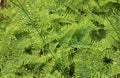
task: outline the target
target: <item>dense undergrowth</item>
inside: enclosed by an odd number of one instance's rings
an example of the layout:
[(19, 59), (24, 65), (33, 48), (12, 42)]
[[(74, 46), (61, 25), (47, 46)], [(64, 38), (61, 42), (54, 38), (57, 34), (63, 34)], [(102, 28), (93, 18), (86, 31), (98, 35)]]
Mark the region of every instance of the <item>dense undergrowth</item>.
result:
[(9, 6), (8, 7), (4, 7), (0, 9), (0, 78), (120, 78), (120, 21), (120, 0), (8, 0), (7, 2)]

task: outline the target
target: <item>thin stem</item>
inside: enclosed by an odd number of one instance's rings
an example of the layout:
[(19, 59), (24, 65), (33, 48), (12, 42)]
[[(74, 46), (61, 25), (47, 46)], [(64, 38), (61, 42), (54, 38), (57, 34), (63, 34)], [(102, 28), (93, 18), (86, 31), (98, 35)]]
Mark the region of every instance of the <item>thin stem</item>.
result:
[(28, 11), (25, 7), (24, 4), (23, 6), (19, 0), (17, 0), (19, 4), (21, 9), (25, 12), (26, 16), (28, 17), (31, 22), (33, 22), (32, 18), (30, 16)]

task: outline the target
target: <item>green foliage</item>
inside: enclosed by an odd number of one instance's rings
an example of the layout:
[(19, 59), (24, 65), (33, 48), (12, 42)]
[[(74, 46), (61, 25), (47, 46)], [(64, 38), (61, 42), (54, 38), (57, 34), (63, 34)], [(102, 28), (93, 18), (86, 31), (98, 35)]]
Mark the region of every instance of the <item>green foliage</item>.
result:
[(120, 78), (120, 58), (119, 56), (120, 52), (120, 31), (119, 33), (120, 27), (120, 0), (8, 0), (9, 7), (0, 9), (0, 78)]

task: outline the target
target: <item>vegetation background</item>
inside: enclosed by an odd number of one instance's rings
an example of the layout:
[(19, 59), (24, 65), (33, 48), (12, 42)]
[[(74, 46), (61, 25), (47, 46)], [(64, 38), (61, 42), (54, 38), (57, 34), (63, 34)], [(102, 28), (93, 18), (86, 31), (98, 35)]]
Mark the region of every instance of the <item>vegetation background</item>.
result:
[(4, 0), (5, 2), (1, 5), (0, 14), (0, 78), (120, 78), (120, 0)]

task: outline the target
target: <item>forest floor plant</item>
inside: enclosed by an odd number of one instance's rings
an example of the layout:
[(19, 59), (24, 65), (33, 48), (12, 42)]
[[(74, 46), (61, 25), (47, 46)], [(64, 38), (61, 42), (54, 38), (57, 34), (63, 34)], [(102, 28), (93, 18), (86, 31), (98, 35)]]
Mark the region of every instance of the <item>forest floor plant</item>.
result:
[(0, 9), (0, 78), (120, 78), (120, 0), (6, 0), (10, 7), (5, 7)]

